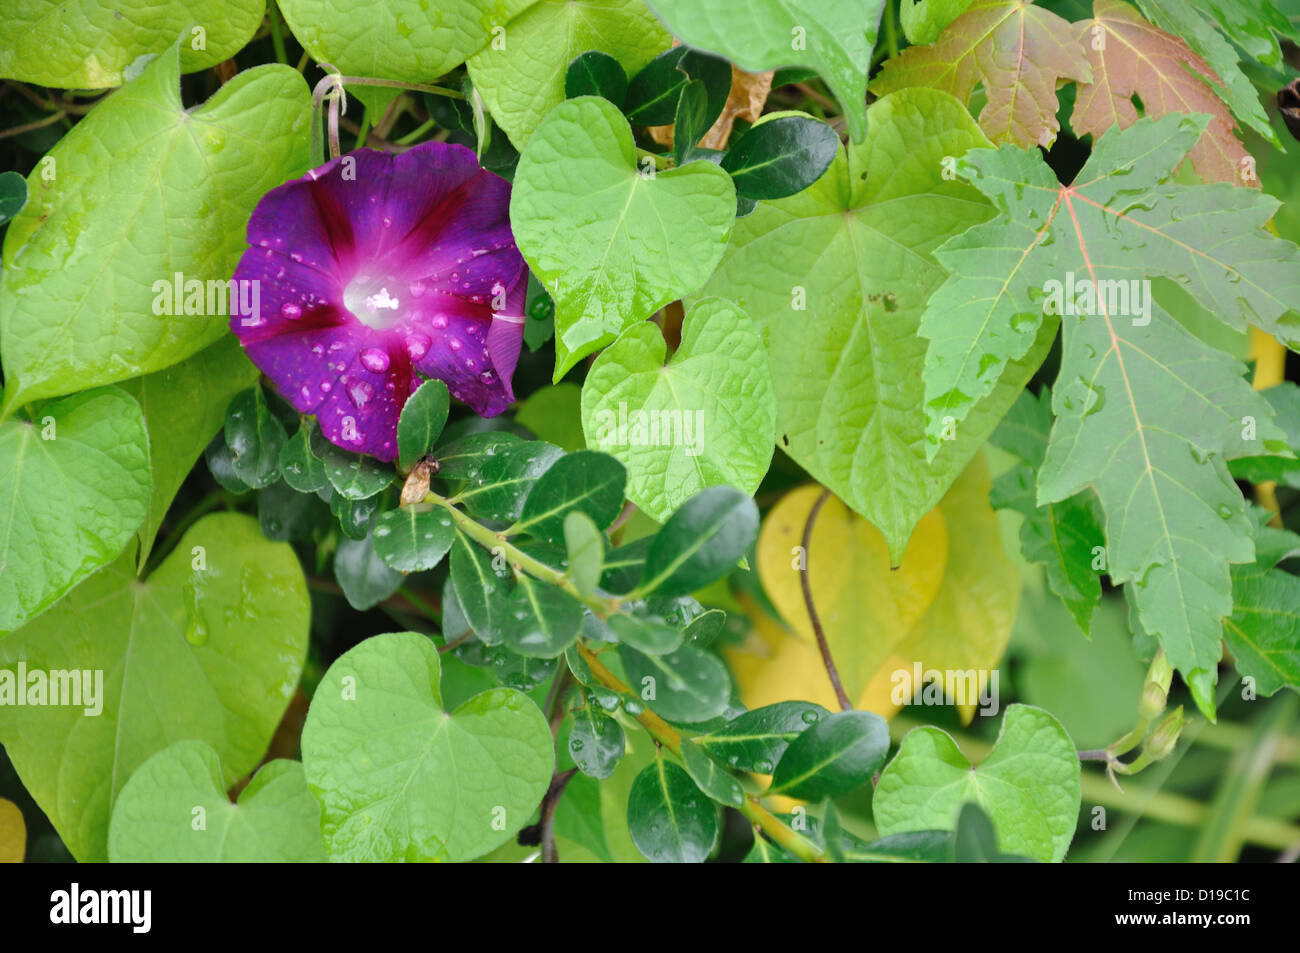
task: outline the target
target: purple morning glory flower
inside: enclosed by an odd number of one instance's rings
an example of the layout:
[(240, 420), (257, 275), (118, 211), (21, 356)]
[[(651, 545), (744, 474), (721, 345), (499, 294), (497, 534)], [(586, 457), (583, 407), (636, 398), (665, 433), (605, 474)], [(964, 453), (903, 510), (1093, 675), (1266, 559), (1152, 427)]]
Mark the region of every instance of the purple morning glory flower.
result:
[(397, 457), (396, 427), (401, 408), (420, 382), (416, 372), (445, 382), (451, 394), (485, 417), (500, 414), (514, 401), (511, 383), (522, 340), (526, 266), (515, 244), (508, 221), (510, 184), (479, 166), (472, 150), (431, 141), (397, 156), (364, 148), (334, 160), (264, 195), (246, 229), (249, 245), (233, 277), (258, 293), (233, 295), (231, 326), (250, 358), (299, 412), (317, 414), (322, 433), (335, 445), (387, 461)]

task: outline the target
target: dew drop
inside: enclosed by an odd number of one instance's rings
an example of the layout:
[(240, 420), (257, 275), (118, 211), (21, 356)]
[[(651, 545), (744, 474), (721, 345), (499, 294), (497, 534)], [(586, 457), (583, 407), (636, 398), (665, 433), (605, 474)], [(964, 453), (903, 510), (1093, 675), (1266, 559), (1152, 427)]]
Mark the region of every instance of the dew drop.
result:
[(406, 344), (408, 353), (413, 360), (418, 360), (424, 357), (428, 352), (431, 345), (431, 340), (427, 335), (416, 333), (408, 336)]
[(361, 352), (360, 357), (361, 362), (366, 369), (376, 373), (383, 373), (388, 369), (390, 362), (387, 352), (379, 348), (367, 348)]
[(430, 320), (433, 327), (440, 330), (448, 327), (448, 317), (443, 313), (438, 313)]
[(300, 306), (291, 302), (286, 302), (281, 309), (281, 315), (285, 318), (291, 320), (296, 320), (302, 316), (302, 310)]
[(464, 343), (458, 338), (453, 336), (448, 338), (448, 345), (453, 351), (460, 350)]
[(374, 387), (365, 380), (355, 380), (347, 384), (347, 391), (349, 398), (358, 409), (363, 408), (374, 396)]

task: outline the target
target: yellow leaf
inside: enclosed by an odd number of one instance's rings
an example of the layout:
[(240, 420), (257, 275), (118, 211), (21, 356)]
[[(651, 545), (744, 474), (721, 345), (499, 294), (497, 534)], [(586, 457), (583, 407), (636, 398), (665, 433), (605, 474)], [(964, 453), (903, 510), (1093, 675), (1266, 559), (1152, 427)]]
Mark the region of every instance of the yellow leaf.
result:
[(16, 804), (6, 799), (0, 798), (0, 863), (21, 863), (25, 857), (26, 829), (22, 813)]
[[(885, 541), (877, 529), (832, 497), (825, 502), (814, 523), (805, 557), (800, 549), (810, 513), (822, 490), (815, 486), (797, 488), (781, 500), (765, 520), (758, 544), (757, 560), (761, 583), (794, 635), (754, 610), (754, 633), (749, 642), (728, 653), (742, 699), (750, 708), (787, 699), (812, 700), (833, 709), (837, 706), (815, 642), (802, 588), (800, 558), (806, 558), (813, 602), (845, 688), (857, 707), (890, 717), (912, 693), (913, 671), (941, 671), (947, 691), (957, 692), (963, 673), (972, 671), (981, 690), (1003, 654), (1018, 607), (1021, 579), (1003, 549), (997, 519), (987, 499), (991, 483), (983, 455), (976, 458), (939, 503), (917, 526), (898, 568), (890, 569)], [(976, 706), (972, 698), (957, 707), (968, 722)]]

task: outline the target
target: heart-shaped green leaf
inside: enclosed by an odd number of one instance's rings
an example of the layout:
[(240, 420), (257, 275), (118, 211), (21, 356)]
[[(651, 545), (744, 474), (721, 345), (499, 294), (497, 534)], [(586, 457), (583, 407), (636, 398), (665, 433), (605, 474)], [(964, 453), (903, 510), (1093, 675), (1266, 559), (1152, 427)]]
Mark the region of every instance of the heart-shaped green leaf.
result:
[(513, 0), (512, 18), (492, 41), (467, 61), (471, 79), (495, 119), (516, 147), (522, 150), (546, 114), (565, 100), (566, 73), (571, 62), (585, 51), (597, 50), (616, 59), (630, 76), (671, 45), (672, 38), (642, 0)]
[(0, 738), (25, 785), (78, 860), (104, 860), (112, 804), (128, 778), (148, 757), (180, 739), (204, 740), (216, 750), (226, 771), (227, 785), (256, 767), (298, 684), (308, 641), (309, 603), (301, 567), (290, 545), (265, 541), (255, 520), (243, 515), (223, 513), (206, 516), (185, 532), (175, 549), (147, 580), (137, 580), (129, 553), (89, 579), (48, 612), (0, 643), (0, 669), (102, 672), (102, 690), (92, 706), (0, 706)]
[[(392, 0), (366, 8), (364, 28), (358, 29), (358, 8), (347, 0), (279, 0), (279, 6), (295, 37), (316, 61), (330, 63), (345, 74), (413, 82), (429, 82), (453, 69), (489, 42), (494, 27), (499, 29), (515, 13), (531, 4), (531, 0), (439, 0), (433, 11), (426, 0)], [(398, 92), (390, 88), (351, 86), (348, 91), (357, 95), (371, 109), (380, 109)]]
[(103, 388), (37, 406), (31, 421), (12, 418), (0, 424), (0, 635), (41, 613), (86, 576), (117, 557), (146, 516), (150, 498), (149, 444), (141, 409), (134, 399), (117, 388)]
[(123, 786), (113, 811), (108, 846), (111, 862), (320, 862), (327, 860), (320, 832), (320, 806), (308, 789), (301, 763), (277, 759), (260, 768), (232, 805), (226, 793), (227, 784), (218, 754), (208, 745), (199, 741), (180, 741), (150, 757)]
[(6, 377), (6, 411), (39, 397), (59, 395), (161, 369), (186, 358), (218, 339), (228, 325), (228, 282), (245, 247), (245, 225), (257, 201), (272, 188), (306, 169), (310, 98), (304, 81), (295, 69), (274, 64), (241, 71), (201, 107), (188, 111), (181, 100), (176, 46), (150, 63), (143, 73), (77, 123), (29, 176), (30, 202), (7, 229), (0, 289), (0, 345)]
[(938, 503), (1046, 355), (1053, 336), (1046, 329), (1021, 360), (1008, 366), (989, 396), (978, 404), (932, 462), (926, 455), (923, 369), (927, 346), (916, 332), (927, 301), (947, 275), (930, 254), (944, 240), (989, 217), (993, 210), (972, 187), (944, 176), (945, 160), (988, 142), (958, 100), (933, 90), (909, 89), (873, 103), (868, 140), (838, 157), (814, 186), (793, 197), (767, 202), (738, 224), (726, 256), (702, 293), (732, 298), (764, 329), (774, 374), (779, 445), (818, 481), (881, 530), (897, 563), (915, 524)]
[(369, 638), (333, 662), (316, 690), (302, 736), (303, 761), (309, 786), (323, 806), (322, 830), (331, 859), (353, 861), (466, 861), (498, 847), (528, 822), (548, 787), (554, 764), (553, 741), (545, 718), (532, 701), (513, 689), (498, 689), (477, 694), (450, 713), (443, 710), (440, 686), (441, 668), (437, 649), (428, 638), (412, 633), (392, 633)]
[(142, 567), (149, 555), (158, 529), (176, 493), (211, 439), (222, 428), (227, 408), (235, 395), (257, 382), (258, 372), (247, 358), (234, 335), (225, 335), (215, 344), (177, 365), (123, 383), (121, 387), (136, 398), (143, 412), (149, 439), (150, 466), (154, 485), (148, 516), (138, 533), (142, 548), (137, 563)]
[(555, 107), (538, 129), (519, 163), (511, 199), (511, 224), (520, 250), (556, 303), (556, 381), (581, 358), (612, 342), (619, 333), (705, 282), (721, 258), (735, 215), (735, 193), (729, 176), (710, 162), (699, 162), (657, 173), (650, 159), (639, 167), (631, 129), (617, 107), (600, 97), (582, 97)]
[(140, 64), (155, 54), (165, 57), (181, 34), (181, 64), (185, 72), (201, 71), (234, 56), (253, 36), (263, 19), (266, 0), (24, 0), (8, 5), (0, 29), (0, 76), (60, 89), (99, 89), (121, 85)]
[(1045, 710), (1015, 703), (1007, 708), (1000, 734), (989, 756), (974, 770), (947, 732), (928, 726), (916, 729), (905, 737), (898, 753), (881, 774), (873, 800), (873, 813), (878, 830), (885, 835), (911, 831), (955, 828), (961, 805), (972, 800), (988, 814), (997, 830), (1000, 851), (1052, 862), (1063, 860), (1075, 829), (1081, 798), (1079, 761), (1073, 743), (1059, 722)]
[(705, 488), (727, 484), (752, 494), (767, 471), (776, 438), (776, 404), (766, 350), (758, 326), (733, 303), (723, 299), (708, 299), (696, 302), (683, 321), (681, 345), (665, 366), (666, 345), (659, 327), (645, 322), (631, 327), (597, 358), (581, 391), (583, 424), (588, 446), (613, 454), (628, 467), (628, 498), (654, 519), (662, 522), (691, 497)]

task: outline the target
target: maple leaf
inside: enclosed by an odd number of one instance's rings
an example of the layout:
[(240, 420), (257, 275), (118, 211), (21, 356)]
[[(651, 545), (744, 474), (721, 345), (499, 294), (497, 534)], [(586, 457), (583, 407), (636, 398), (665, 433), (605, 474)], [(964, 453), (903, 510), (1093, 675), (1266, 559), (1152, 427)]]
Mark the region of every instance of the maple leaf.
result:
[(880, 95), (906, 87), (925, 86), (947, 91), (968, 105), (977, 84), (983, 84), (988, 99), (978, 118), (981, 128), (992, 141), (1051, 147), (1059, 130), (1056, 88), (1064, 80), (1088, 81), (1092, 78), (1088, 59), (1069, 22), (1027, 0), (976, 0), (966, 12), (952, 22), (932, 45), (912, 47), (887, 61), (871, 88)]
[(1203, 133), (1207, 119), (1177, 114), (1138, 122), (1100, 138), (1074, 185), (1061, 186), (1036, 149), (971, 150), (959, 167), (1002, 213), (944, 244), (935, 257), (953, 273), (930, 300), (920, 330), (931, 342), (925, 370), (932, 447), (1015, 354), (1024, 354), (1045, 319), (1063, 322), (1062, 364), (1052, 398), (1057, 420), (1038, 478), (1037, 501), (1040, 507), (1094, 489), (1105, 516), (1107, 570), (1115, 584), (1130, 583), (1139, 619), (1186, 678), (1207, 715), (1213, 712), (1213, 687), (1223, 619), (1233, 610), (1228, 564), (1252, 561), (1251, 523), (1225, 462), (1239, 456), (1289, 453), (1265, 400), (1247, 385), (1240, 361), (1204, 343), (1158, 305), (1151, 295), (1150, 276), (1169, 276), (1222, 321), (1240, 329), (1247, 320), (1295, 344), (1300, 320), (1288, 311), (1300, 298), (1300, 248), (1263, 230), (1279, 203), (1266, 195), (1221, 184), (1183, 186), (1172, 183), (1173, 171)]
[(1184, 42), (1147, 22), (1132, 6), (1119, 0), (1094, 0), (1094, 18), (1075, 23), (1076, 36), (1088, 55), (1093, 81), (1078, 85), (1075, 105), (1070, 121), (1075, 134), (1099, 136), (1114, 125), (1125, 129), (1139, 118), (1133, 97), (1138, 95), (1146, 116), (1157, 117), (1175, 112), (1208, 114), (1211, 118), (1204, 133), (1188, 154), (1196, 173), (1204, 180), (1259, 185), (1250, 155), (1234, 135), (1235, 123), (1227, 106), (1210, 85), (1223, 83), (1211, 67)]

